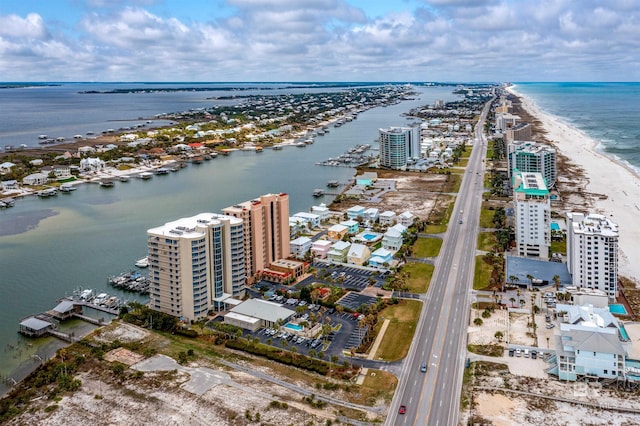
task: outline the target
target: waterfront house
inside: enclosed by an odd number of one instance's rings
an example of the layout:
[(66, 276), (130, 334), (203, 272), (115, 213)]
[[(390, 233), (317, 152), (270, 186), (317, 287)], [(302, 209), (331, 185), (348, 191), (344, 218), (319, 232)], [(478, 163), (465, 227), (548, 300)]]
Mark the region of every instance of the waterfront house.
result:
[(50, 311), (49, 312), (50, 315), (59, 320), (65, 320), (73, 317), (75, 313), (80, 314), (82, 313), (82, 305), (75, 305), (72, 301), (68, 300), (62, 300), (59, 304)]
[(55, 165), (51, 166), (42, 167), (41, 172), (48, 175), (53, 174), (57, 180), (64, 180), (72, 177), (69, 165)]
[(45, 335), (51, 330), (55, 329), (56, 325), (53, 323), (39, 319), (35, 317), (28, 317), (20, 322), (19, 327), (19, 332), (24, 335), (31, 337), (40, 337)]
[(313, 242), (312, 241), (311, 252), (314, 257), (323, 259), (326, 258), (333, 244), (333, 242), (326, 240), (317, 240)]
[(29, 164), (33, 165), (34, 166), (41, 166), (43, 164), (43, 160), (41, 159), (34, 159), (30, 161), (29, 160)]
[(78, 148), (78, 153), (80, 153), (82, 155), (90, 154), (91, 153), (95, 153), (95, 148), (91, 146), (83, 146)]
[(348, 227), (345, 226), (341, 224), (337, 224), (332, 226), (327, 230), (327, 238), (331, 240), (342, 240), (344, 237), (348, 232)]
[(347, 234), (352, 235), (354, 235), (358, 233), (359, 229), (359, 223), (356, 221), (352, 219), (349, 220), (340, 222), (340, 225), (347, 227)]
[(396, 222), (396, 213), (392, 211), (387, 211), (380, 213), (380, 214), (378, 218), (380, 225), (393, 226)]
[(102, 170), (105, 166), (105, 162), (97, 157), (95, 158), (89, 157), (87, 158), (83, 158), (80, 162), (80, 170), (85, 171), (97, 171)]
[(19, 188), (17, 180), (8, 180), (6, 181), (2, 181), (1, 183), (1, 187), (2, 191), (9, 191), (16, 190)]
[(407, 227), (409, 227), (413, 224), (416, 219), (416, 216), (412, 213), (407, 211), (400, 214), (397, 218), (397, 223), (401, 224)]
[(364, 215), (365, 207), (364, 207), (357, 205), (347, 209), (347, 217), (350, 219), (357, 220), (358, 218), (362, 218)]
[(5, 174), (11, 172), (11, 169), (17, 164), (15, 164), (11, 162), (5, 162), (0, 164), (0, 174)]
[(373, 252), (369, 261), (369, 266), (380, 269), (387, 268), (392, 264), (393, 260), (393, 253), (385, 248), (381, 247)]
[(47, 183), (48, 181), (48, 177), (46, 174), (42, 173), (34, 173), (24, 177), (22, 181), (23, 185), (43, 185)]
[(294, 213), (294, 217), (302, 219), (307, 223), (310, 229), (317, 228), (321, 227), (321, 220), (319, 215), (313, 213), (303, 212), (299, 212), (295, 214)]
[(349, 251), (351, 244), (343, 241), (338, 241), (331, 246), (331, 249), (328, 254), (328, 258), (333, 262), (342, 263), (346, 262)]
[(293, 257), (299, 258), (303, 258), (310, 250), (312, 246), (312, 239), (306, 236), (302, 236), (291, 241), (290, 244), (290, 250)]
[(307, 232), (309, 231), (308, 227), (308, 223), (303, 219), (298, 217), (290, 217), (289, 219), (290, 237), (293, 238), (298, 234), (303, 232)]
[(355, 243), (350, 246), (347, 256), (347, 262), (358, 266), (362, 266), (371, 256), (370, 250), (367, 245)]

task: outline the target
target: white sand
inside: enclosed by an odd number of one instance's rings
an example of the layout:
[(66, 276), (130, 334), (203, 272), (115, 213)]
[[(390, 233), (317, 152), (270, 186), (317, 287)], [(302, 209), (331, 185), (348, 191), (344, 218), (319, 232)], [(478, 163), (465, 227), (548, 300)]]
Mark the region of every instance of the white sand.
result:
[(595, 212), (609, 216), (619, 227), (619, 273), (640, 284), (640, 252), (640, 227), (634, 225), (640, 214), (640, 175), (627, 165), (601, 153), (596, 149), (598, 142), (581, 131), (568, 125), (559, 118), (544, 112), (529, 98), (510, 87), (508, 90), (521, 98), (523, 109), (540, 120), (549, 140), (553, 142), (556, 148), (573, 162), (582, 168), (589, 179), (587, 192), (606, 195), (606, 199), (598, 198), (595, 202)]

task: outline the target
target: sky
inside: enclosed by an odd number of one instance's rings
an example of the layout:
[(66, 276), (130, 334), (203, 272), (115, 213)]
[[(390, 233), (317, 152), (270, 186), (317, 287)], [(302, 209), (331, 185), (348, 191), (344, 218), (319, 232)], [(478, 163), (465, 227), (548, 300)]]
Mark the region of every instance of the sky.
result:
[(401, 82), (440, 81), (444, 82), (551, 81), (640, 81), (640, 0), (0, 0), (0, 81), (34, 82), (39, 81), (189, 81), (266, 81), (394, 81)]

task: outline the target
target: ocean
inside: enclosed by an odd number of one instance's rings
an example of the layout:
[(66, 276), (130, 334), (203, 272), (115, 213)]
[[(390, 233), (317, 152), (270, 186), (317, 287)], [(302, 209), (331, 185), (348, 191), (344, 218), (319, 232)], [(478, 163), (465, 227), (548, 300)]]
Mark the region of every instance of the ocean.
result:
[(640, 83), (630, 82), (628, 83), (515, 83), (517, 91), (533, 99), (540, 109), (560, 118), (570, 125), (583, 131), (598, 142), (597, 150), (627, 164), (640, 173), (640, 107)]
[[(127, 183), (118, 182), (111, 190), (88, 184), (80, 185), (77, 191), (44, 199), (33, 197), (18, 200), (13, 208), (0, 210), (0, 378), (19, 378), (64, 344), (53, 338), (27, 339), (16, 333), (21, 318), (54, 308), (57, 299), (81, 288), (91, 288), (98, 292), (106, 292), (131, 300), (141, 298), (135, 294), (118, 291), (108, 286), (106, 278), (134, 268), (132, 263), (146, 254), (146, 230), (173, 220), (203, 212), (219, 212), (222, 208), (269, 193), (286, 192), (290, 198), (290, 213), (309, 210), (312, 205), (333, 200), (329, 194), (319, 199), (312, 196), (314, 188), (324, 188), (330, 179), (345, 183), (355, 174), (351, 168), (317, 166), (316, 162), (338, 156), (357, 144), (373, 143), (380, 127), (401, 126), (408, 122), (400, 114), (440, 99), (447, 101), (460, 98), (451, 93), (453, 87), (420, 87), (417, 98), (383, 108), (374, 108), (360, 114), (357, 119), (331, 131), (304, 148), (286, 147), (280, 151), (266, 149), (260, 154), (248, 151), (237, 151), (165, 176), (155, 176), (149, 181), (134, 179)], [(108, 90), (137, 85), (75, 84), (17, 89), (0, 89), (0, 108), (4, 115), (0, 125), (0, 145), (22, 143), (16, 135), (22, 135), (25, 144), (37, 144), (37, 135), (44, 134), (54, 137), (118, 127), (111, 120), (153, 116), (157, 114), (205, 107), (217, 102), (206, 98), (233, 95), (236, 91), (79, 95), (79, 90)], [(279, 89), (287, 93), (293, 91), (335, 91), (339, 88)], [(7, 386), (0, 380), (0, 394)], [(188, 84), (202, 88), (204, 83)], [(278, 93), (274, 90), (260, 93)]]

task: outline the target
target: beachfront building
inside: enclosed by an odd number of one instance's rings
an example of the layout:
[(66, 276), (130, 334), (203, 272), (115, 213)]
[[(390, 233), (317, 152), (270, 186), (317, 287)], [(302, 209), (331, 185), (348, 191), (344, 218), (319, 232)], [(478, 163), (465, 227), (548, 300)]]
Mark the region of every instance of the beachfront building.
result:
[(349, 251), (351, 244), (347, 242), (339, 241), (334, 243), (331, 247), (331, 249), (328, 253), (328, 259), (334, 262), (341, 263), (346, 262)]
[(582, 306), (558, 304), (556, 310), (560, 319), (559, 334), (555, 335), (556, 343), (556, 355), (550, 360), (553, 366), (548, 370), (550, 374), (557, 375), (560, 380), (574, 381), (584, 377), (591, 377), (595, 379), (624, 379), (627, 369), (625, 364), (631, 345), (626, 332), (607, 308), (596, 308), (590, 305)]
[(366, 209), (364, 212), (364, 220), (370, 224), (376, 223), (379, 217), (379, 209), (371, 207), (371, 208)]
[(607, 294), (610, 300), (615, 300), (617, 294), (618, 272), (618, 226), (607, 217), (599, 214), (570, 212), (567, 216), (567, 265), (574, 286), (602, 290)]
[(17, 180), (8, 180), (0, 182), (0, 190), (4, 191), (8, 191), (17, 190), (19, 187)]
[(347, 235), (348, 231), (348, 227), (344, 225), (340, 224), (335, 224), (328, 228), (327, 233), (327, 238), (331, 240), (337, 241), (341, 240)]
[(505, 139), (507, 142), (518, 141), (530, 141), (532, 137), (532, 128), (531, 124), (524, 122), (520, 122), (514, 126), (507, 129), (504, 134)]
[(512, 142), (507, 145), (508, 157), (508, 174), (509, 182), (513, 184), (513, 178), (516, 173), (521, 172), (530, 172), (541, 173), (544, 177), (547, 188), (554, 188), (557, 179), (556, 150), (551, 147), (526, 140), (524, 141), (516, 141)]
[(369, 262), (369, 266), (380, 269), (385, 269), (392, 265), (393, 259), (393, 252), (390, 251), (382, 247), (374, 251), (371, 255)]
[(540, 173), (518, 173), (514, 180), (514, 195), (516, 226), (515, 232), (518, 256), (535, 257), (545, 260), (549, 259), (550, 237), (550, 205), (549, 192), (545, 184), (545, 180)]
[(239, 219), (214, 213), (202, 213), (195, 216), (179, 219), (147, 231), (150, 289), (150, 308), (161, 312), (192, 321), (205, 318), (210, 310), (221, 310), (225, 308), (225, 300), (231, 297), (243, 297), (245, 292), (245, 260), (243, 222)]
[(313, 242), (311, 238), (304, 236), (295, 239), (290, 242), (291, 255), (297, 258), (304, 258), (310, 250), (312, 246), (312, 242)]
[(394, 253), (398, 251), (402, 247), (403, 241), (403, 233), (395, 227), (391, 227), (384, 233), (382, 241), (382, 248), (390, 251)]
[(48, 166), (41, 168), (41, 172), (54, 177), (58, 180), (63, 180), (68, 179), (72, 177), (70, 167), (69, 165), (54, 165), (52, 166)]
[(308, 227), (308, 222), (301, 218), (297, 217), (290, 217), (289, 220), (290, 238), (295, 238), (298, 234), (302, 233), (306, 233), (310, 232), (309, 225)]
[(380, 226), (381, 225), (387, 226), (391, 226), (395, 224), (396, 222), (396, 213), (392, 211), (387, 211), (380, 213), (380, 214), (378, 218)]
[(80, 164), (79, 166), (81, 171), (87, 171), (96, 172), (104, 169), (106, 165), (104, 161), (98, 158), (91, 157), (87, 157), (80, 160)]
[(499, 113), (495, 115), (496, 125), (496, 130), (501, 133), (503, 133), (508, 129), (517, 125), (521, 121), (521, 117), (510, 113)]
[(381, 167), (393, 169), (401, 169), (406, 167), (409, 162), (420, 158), (420, 140), (419, 127), (408, 128), (402, 127), (391, 127), (387, 129), (379, 129), (379, 152), (380, 158), (379, 163)]
[(361, 266), (368, 261), (371, 256), (371, 252), (367, 245), (363, 244), (353, 243), (350, 247), (347, 256), (347, 263), (359, 266)]
[(245, 267), (247, 275), (247, 284), (252, 284), (255, 280), (257, 272), (267, 268), (271, 263), (279, 259), (284, 259), (290, 256), (289, 204), (289, 198), (287, 194), (269, 194), (263, 195), (256, 199), (240, 203), (222, 210), (224, 214), (241, 219), (244, 225)]
[(333, 241), (323, 240), (317, 240), (312, 243), (311, 250), (312, 255), (316, 258), (325, 259), (330, 251), (333, 244)]

